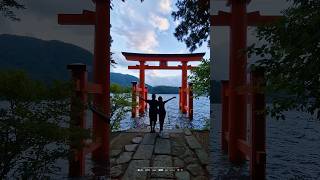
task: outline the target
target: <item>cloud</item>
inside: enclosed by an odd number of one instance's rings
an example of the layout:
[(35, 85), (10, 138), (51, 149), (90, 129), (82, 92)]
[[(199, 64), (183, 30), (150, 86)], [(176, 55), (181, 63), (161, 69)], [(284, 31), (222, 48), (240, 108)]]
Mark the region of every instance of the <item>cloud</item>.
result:
[(170, 13), (172, 10), (172, 1), (170, 0), (160, 0), (159, 3), (159, 9), (161, 13), (166, 14)]
[(149, 20), (152, 26), (159, 29), (161, 31), (165, 31), (169, 29), (170, 25), (170, 24), (167, 18), (162, 17), (152, 14), (151, 15)]

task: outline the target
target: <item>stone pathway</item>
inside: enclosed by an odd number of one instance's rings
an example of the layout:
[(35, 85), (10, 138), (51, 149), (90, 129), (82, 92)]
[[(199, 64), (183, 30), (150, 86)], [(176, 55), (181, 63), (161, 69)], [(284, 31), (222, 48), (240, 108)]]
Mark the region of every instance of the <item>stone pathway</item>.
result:
[(189, 129), (184, 129), (183, 131), (175, 132), (168, 132), (161, 137), (156, 133), (144, 133), (140, 136), (134, 137), (131, 141), (132, 144), (127, 144), (120, 150), (111, 150), (111, 175), (112, 179), (135, 180), (155, 180), (160, 179), (164, 180), (166, 179), (189, 180), (205, 180), (209, 179), (208, 174), (208, 155)]

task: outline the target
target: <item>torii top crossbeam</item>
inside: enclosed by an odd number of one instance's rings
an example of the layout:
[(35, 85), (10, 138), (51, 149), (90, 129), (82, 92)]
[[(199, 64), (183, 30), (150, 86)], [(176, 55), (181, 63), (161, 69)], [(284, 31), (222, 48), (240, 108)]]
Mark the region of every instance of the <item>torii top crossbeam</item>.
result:
[(158, 62), (167, 61), (177, 61), (181, 62), (196, 61), (200, 61), (203, 57), (206, 54), (204, 53), (185, 54), (148, 54), (136, 53), (122, 52), (122, 53), (126, 58), (129, 61), (160, 61)]

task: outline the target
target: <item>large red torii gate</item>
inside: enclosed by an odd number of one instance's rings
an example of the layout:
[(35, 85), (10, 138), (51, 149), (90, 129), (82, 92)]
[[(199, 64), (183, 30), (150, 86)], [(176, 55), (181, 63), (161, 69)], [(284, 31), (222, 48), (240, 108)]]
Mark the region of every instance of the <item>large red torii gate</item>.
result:
[[(141, 64), (134, 66), (128, 66), (128, 69), (135, 69), (140, 70), (139, 77), (139, 91), (140, 97), (146, 97), (145, 78), (145, 70), (182, 70), (182, 77), (181, 86), (179, 92), (179, 107), (182, 113), (186, 114), (187, 112), (190, 119), (193, 119), (193, 114), (192, 91), (190, 91), (191, 84), (188, 85), (188, 75), (187, 71), (193, 68), (191, 65), (188, 65), (188, 62), (195, 61), (201, 61), (206, 53), (182, 54), (148, 54), (136, 53), (122, 52), (123, 56), (129, 61), (137, 61)], [(144, 113), (146, 107), (145, 102), (140, 99), (139, 101), (139, 105), (138, 109), (140, 114)], [(144, 63), (154, 61), (155, 62), (159, 62), (159, 66), (153, 66), (147, 65)], [(181, 62), (181, 65), (175, 66), (169, 66), (167, 62)], [(133, 107), (133, 116), (135, 116), (134, 109)]]
[[(210, 17), (211, 26), (230, 26), (230, 53), (229, 76), (229, 82), (223, 82), (223, 92), (228, 94), (228, 99), (223, 103), (222, 126), (222, 149), (228, 152), (230, 161), (237, 163), (241, 162), (248, 156), (250, 160), (250, 168), (252, 179), (265, 179), (265, 116), (255, 114), (258, 112), (253, 112), (251, 127), (251, 144), (247, 143), (246, 138), (247, 133), (246, 131), (247, 127), (246, 118), (248, 92), (243, 93), (243, 89), (248, 89), (247, 84), (247, 55), (245, 51), (247, 48), (247, 27), (261, 25), (273, 22), (280, 18), (282, 16), (261, 16), (258, 11), (247, 13), (247, 6), (252, 0), (226, 0), (228, 6), (231, 6), (231, 12), (218, 11), (218, 15), (214, 15)], [(260, 101), (252, 102), (254, 111), (264, 111), (264, 98), (260, 98)], [(256, 84), (255, 79), (258, 77), (252, 77), (253, 81), (251, 83)], [(254, 98), (256, 93), (249, 92), (253, 94)], [(226, 99), (224, 94), (222, 99)], [(257, 107), (262, 108), (263, 109), (255, 109)]]
[[(87, 105), (87, 94), (90, 93), (94, 94), (93, 105), (97, 111), (93, 111), (93, 135), (94, 141), (82, 150), (78, 151), (74, 157), (69, 160), (69, 176), (73, 177), (78, 176), (83, 176), (85, 172), (85, 154), (92, 153), (92, 157), (104, 164), (105, 168), (108, 168), (109, 164), (109, 140), (110, 128), (109, 124), (110, 114), (110, 0), (92, 0), (95, 4), (95, 12), (86, 10), (84, 10), (82, 14), (58, 14), (58, 23), (61, 25), (92, 25), (95, 29), (94, 53), (93, 70), (93, 83), (87, 83), (87, 77), (86, 66), (82, 64), (73, 64), (68, 66), (68, 69), (72, 70), (73, 79), (76, 83), (77, 86), (76, 91), (76, 96), (81, 99), (83, 104)], [(77, 118), (78, 127), (85, 128), (85, 111), (83, 110)], [(108, 173), (108, 169), (97, 170), (96, 175), (105, 175)]]

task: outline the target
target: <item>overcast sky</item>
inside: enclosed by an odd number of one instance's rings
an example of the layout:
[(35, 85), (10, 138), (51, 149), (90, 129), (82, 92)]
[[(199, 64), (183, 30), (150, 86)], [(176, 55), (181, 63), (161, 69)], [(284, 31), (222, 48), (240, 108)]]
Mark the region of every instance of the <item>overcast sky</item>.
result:
[[(111, 22), (112, 26), (111, 33), (113, 39), (112, 50), (115, 54), (114, 57), (119, 64), (111, 71), (138, 76), (138, 70), (128, 70), (127, 66), (135, 63), (128, 63), (121, 54), (122, 51), (148, 53), (188, 53), (184, 43), (177, 41), (173, 34), (174, 30), (177, 25), (171, 16), (171, 12), (176, 9), (175, 4), (176, 0), (146, 0), (142, 3), (138, 0), (129, 0), (125, 3), (119, 0), (113, 0), (113, 9), (111, 12)], [(58, 40), (77, 45), (93, 52), (93, 27), (87, 26), (62, 26), (57, 24), (57, 13), (81, 13), (83, 9), (94, 10), (94, 5), (91, 0), (26, 0), (25, 3), (27, 9), (18, 11), (17, 14), (21, 21), (19, 22), (13, 22), (0, 16), (0, 33), (21, 35), (34, 37), (46, 40)], [(172, 71), (148, 70), (146, 74), (146, 83), (153, 85), (165, 85), (180, 86), (181, 80), (181, 71)], [(209, 58), (209, 49), (205, 44), (195, 52), (206, 52), (206, 58)]]

